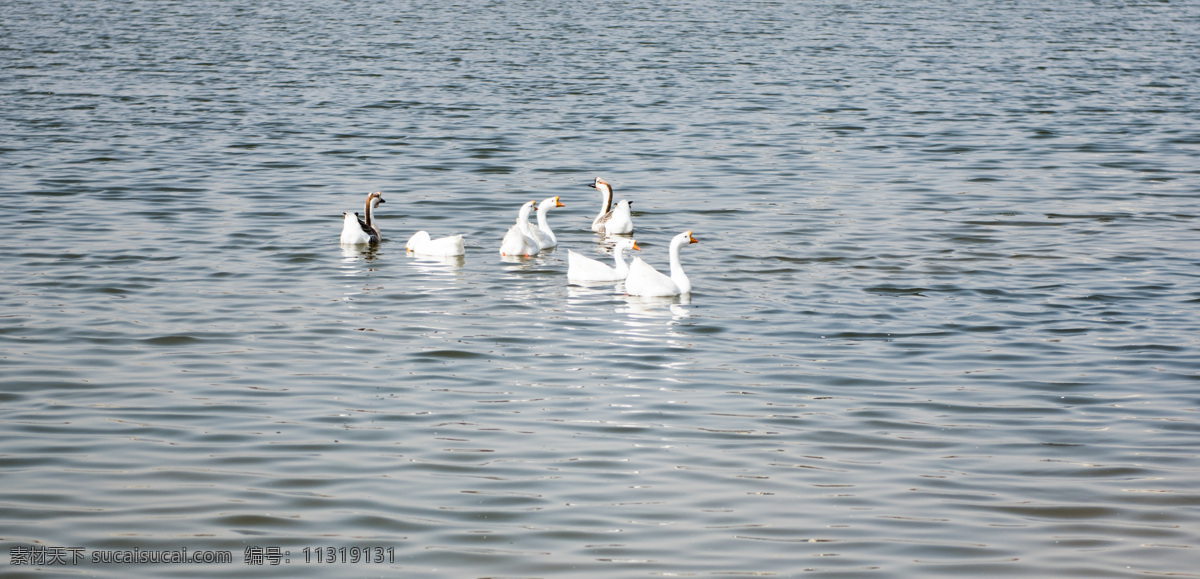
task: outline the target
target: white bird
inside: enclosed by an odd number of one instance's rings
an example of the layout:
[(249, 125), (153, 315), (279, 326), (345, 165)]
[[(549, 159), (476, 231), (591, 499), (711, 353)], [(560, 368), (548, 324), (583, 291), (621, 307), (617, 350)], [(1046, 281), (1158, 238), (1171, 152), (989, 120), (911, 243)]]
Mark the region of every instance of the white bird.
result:
[(631, 211), (631, 202), (623, 199), (614, 210), (612, 206), (614, 192), (611, 185), (600, 177), (596, 177), (593, 183), (589, 185), (602, 193), (603, 198), (600, 212), (594, 220), (592, 226), (593, 231), (607, 235), (622, 234), (631, 234), (633, 230)]
[(634, 257), (625, 281), (625, 288), (628, 295), (665, 297), (691, 293), (692, 286), (690, 281), (684, 272), (680, 263), (679, 250), (685, 245), (698, 242), (692, 235), (692, 231), (687, 231), (674, 237), (671, 241), (669, 251), (671, 275), (669, 277), (659, 272), (638, 257)]
[(508, 231), (504, 237), (500, 249), (500, 255), (505, 256), (518, 256), (531, 257), (540, 253), (540, 247), (537, 241), (531, 235), (531, 227), (528, 220), (529, 215), (535, 207), (535, 201), (529, 201), (522, 205), (516, 222)]
[(622, 238), (617, 240), (613, 248), (613, 256), (615, 267), (609, 266), (601, 262), (574, 252), (568, 248), (568, 267), (567, 276), (569, 281), (620, 281), (625, 280), (630, 268), (623, 258), (623, 251), (628, 249), (641, 250), (634, 239), (628, 238)]
[(365, 203), (365, 220), (356, 213), (344, 213), (344, 222), (340, 240), (341, 244), (376, 244), (380, 242), (381, 233), (373, 218), (373, 209), (386, 201), (382, 197), (382, 193), (377, 191), (369, 194)]
[(418, 231), (407, 241), (406, 250), (415, 254), (442, 257), (453, 257), (465, 255), (464, 240), (463, 234), (448, 236), (432, 240), (427, 231)]
[(538, 227), (532, 230), (533, 236), (542, 250), (557, 247), (557, 238), (549, 226), (547, 220), (547, 214), (551, 209), (565, 206), (559, 200), (558, 196), (543, 200), (537, 208), (537, 215)]

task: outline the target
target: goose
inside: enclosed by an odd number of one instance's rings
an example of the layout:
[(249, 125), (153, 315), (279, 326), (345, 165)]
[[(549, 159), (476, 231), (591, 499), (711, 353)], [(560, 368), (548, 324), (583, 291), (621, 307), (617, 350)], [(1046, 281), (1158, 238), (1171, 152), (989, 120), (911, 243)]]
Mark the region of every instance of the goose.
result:
[(344, 213), (344, 222), (340, 240), (341, 244), (376, 244), (380, 242), (381, 233), (373, 218), (373, 208), (385, 202), (380, 191), (369, 193), (365, 203), (365, 220), (356, 213)]
[(549, 226), (547, 220), (547, 214), (551, 209), (566, 206), (559, 201), (559, 197), (556, 196), (542, 201), (537, 208), (537, 215), (538, 227), (532, 230), (533, 236), (542, 250), (557, 247), (557, 238)]
[(624, 200), (618, 203), (616, 208), (612, 208), (613, 196), (613, 190), (611, 185), (601, 177), (596, 177), (593, 183), (589, 186), (601, 192), (603, 197), (602, 206), (599, 213), (593, 222), (592, 227), (593, 231), (607, 235), (622, 234), (631, 234), (633, 230), (631, 211), (631, 202)]
[(417, 254), (440, 257), (456, 257), (465, 255), (464, 238), (462, 234), (432, 239), (427, 232), (422, 230), (414, 234), (408, 241), (406, 245), (407, 251)]
[(669, 277), (657, 271), (639, 257), (635, 257), (632, 261), (625, 282), (626, 293), (630, 295), (663, 297), (676, 296), (690, 293), (692, 287), (690, 281), (684, 272), (680, 263), (679, 250), (685, 245), (698, 242), (692, 235), (692, 231), (686, 231), (674, 237), (671, 242), (669, 252), (671, 274)]
[(609, 266), (601, 262), (574, 252), (568, 248), (568, 267), (567, 276), (569, 281), (620, 281), (625, 280), (630, 268), (623, 258), (623, 251), (628, 249), (641, 250), (634, 239), (628, 238), (620, 238), (613, 247), (613, 256), (615, 267)]
[(529, 220), (530, 215), (539, 209), (534, 201), (530, 201), (528, 211), (523, 207), (518, 213), (516, 224), (523, 235), (532, 240), (536, 248), (540, 251), (541, 245), (535, 232), (535, 228)]
[(529, 215), (535, 206), (535, 201), (529, 201), (522, 205), (516, 222), (508, 231), (504, 237), (500, 249), (500, 255), (505, 256), (518, 256), (531, 257), (540, 253), (540, 247), (536, 240), (531, 236), (531, 227), (528, 220)]

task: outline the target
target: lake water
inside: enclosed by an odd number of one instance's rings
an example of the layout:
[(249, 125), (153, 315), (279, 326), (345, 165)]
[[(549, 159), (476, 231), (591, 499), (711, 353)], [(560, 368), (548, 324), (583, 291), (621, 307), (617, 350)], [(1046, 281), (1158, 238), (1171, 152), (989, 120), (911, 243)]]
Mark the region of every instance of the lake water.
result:
[[(58, 575), (520, 577), (802, 576), (811, 577), (1200, 577), (1200, 4), (1192, 1), (836, 2), (281, 1), (7, 0), (0, 6), (0, 204), (4, 217), (0, 280), (0, 575)], [(607, 246), (589, 228), (601, 199), (587, 184), (600, 175), (634, 203), (635, 236), (647, 261), (666, 270), (668, 239), (687, 229), (700, 241), (681, 254), (694, 288), (688, 299), (627, 298), (620, 284), (568, 285), (566, 249), (602, 259)], [(566, 206), (550, 214), (561, 247), (532, 259), (502, 261), (497, 248), (521, 203), (554, 196)], [(381, 189), (379, 247), (340, 248), (341, 217)], [(415, 230), (468, 236), (465, 259), (441, 261), (409, 257), (403, 244)], [(230, 553), (229, 563), (154, 564), (146, 552)]]

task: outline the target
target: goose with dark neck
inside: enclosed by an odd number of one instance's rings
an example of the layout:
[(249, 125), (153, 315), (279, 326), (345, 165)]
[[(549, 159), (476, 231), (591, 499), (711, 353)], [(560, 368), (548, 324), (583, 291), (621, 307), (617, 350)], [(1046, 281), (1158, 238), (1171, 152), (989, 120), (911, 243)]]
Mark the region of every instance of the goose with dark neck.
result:
[(378, 244), (381, 239), (381, 233), (374, 220), (373, 211), (379, 205), (385, 202), (380, 191), (376, 191), (369, 194), (365, 202), (364, 210), (365, 218), (356, 213), (344, 213), (344, 222), (340, 240), (342, 244)]
[(623, 200), (613, 207), (613, 199), (614, 193), (611, 184), (597, 176), (589, 186), (601, 192), (602, 196), (602, 205), (599, 213), (592, 223), (592, 230), (605, 235), (624, 235), (631, 234), (633, 230), (631, 211), (631, 201)]

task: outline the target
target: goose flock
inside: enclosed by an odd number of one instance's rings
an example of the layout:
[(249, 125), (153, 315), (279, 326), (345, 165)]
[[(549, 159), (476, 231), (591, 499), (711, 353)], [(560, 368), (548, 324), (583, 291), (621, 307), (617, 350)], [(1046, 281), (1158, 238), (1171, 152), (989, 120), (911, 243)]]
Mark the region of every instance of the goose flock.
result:
[[(642, 251), (632, 236), (633, 228), (630, 200), (622, 200), (613, 207), (614, 193), (611, 184), (597, 176), (589, 186), (598, 190), (602, 196), (601, 208), (590, 229), (605, 236), (617, 236), (613, 248), (613, 267), (568, 249), (567, 279), (571, 282), (611, 282), (624, 281), (626, 293), (633, 296), (666, 297), (690, 294), (692, 286), (680, 263), (680, 249), (697, 241), (690, 230), (676, 235), (671, 241), (668, 252), (670, 275), (663, 274), (637, 256), (629, 263), (625, 262), (624, 252), (630, 250)], [(515, 223), (508, 229), (501, 242), (498, 253), (505, 257), (533, 257), (545, 250), (557, 247), (559, 241), (546, 219), (550, 210), (565, 206), (556, 195), (540, 202), (528, 201), (519, 206)], [(356, 213), (343, 213), (343, 226), (340, 241), (343, 245), (378, 244), (382, 237), (374, 216), (376, 208), (385, 202), (380, 191), (368, 194), (363, 215)], [(434, 239), (426, 230), (414, 233), (406, 244), (407, 251), (415, 255), (438, 257), (455, 257), (465, 255), (464, 236), (459, 234)], [(531, 224), (530, 217), (536, 212), (537, 225)]]

